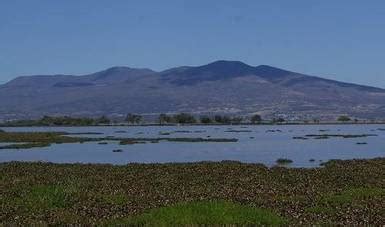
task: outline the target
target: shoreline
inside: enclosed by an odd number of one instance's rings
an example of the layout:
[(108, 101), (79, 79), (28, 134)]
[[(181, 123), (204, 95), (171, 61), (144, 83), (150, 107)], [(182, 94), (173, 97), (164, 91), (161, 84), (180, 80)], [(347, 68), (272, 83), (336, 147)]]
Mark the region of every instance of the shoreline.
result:
[(162, 127), (173, 126), (178, 127), (201, 126), (279, 126), (296, 125), (303, 126), (326, 125), (385, 125), (385, 122), (363, 122), (353, 123), (327, 122), (322, 123), (287, 123), (271, 124), (267, 123), (255, 124), (248, 123), (232, 124), (179, 124), (150, 124), (152, 123), (146, 124), (120, 124), (98, 125), (25, 125), (23, 126), (19, 125), (15, 126), (7, 125), (1, 125), (0, 123), (0, 128), (16, 128), (21, 127), (19, 128), (28, 127), (38, 128), (45, 127), (144, 127), (157, 126)]
[(308, 170), (317, 169), (322, 169), (329, 165), (337, 163), (352, 162), (363, 162), (367, 161), (384, 160), (385, 162), (385, 157), (375, 157), (373, 158), (345, 159), (332, 159), (320, 162), (319, 165), (311, 167), (299, 167), (291, 166), (292, 163), (285, 163), (281, 164), (276, 162), (273, 166), (269, 166), (263, 163), (257, 162), (244, 162), (236, 160), (209, 161), (183, 162), (153, 162), (149, 163), (141, 162), (131, 162), (123, 164), (103, 163), (91, 163), (73, 162), (75, 163), (67, 162), (69, 163), (62, 162), (30, 161), (12, 161), (0, 162), (0, 168), (2, 165), (15, 164), (39, 164), (46, 165), (69, 166), (87, 166), (110, 167), (117, 167), (140, 166), (177, 166), (190, 165), (223, 164), (230, 164), (247, 165), (256, 166), (267, 169), (283, 168), (284, 169)]

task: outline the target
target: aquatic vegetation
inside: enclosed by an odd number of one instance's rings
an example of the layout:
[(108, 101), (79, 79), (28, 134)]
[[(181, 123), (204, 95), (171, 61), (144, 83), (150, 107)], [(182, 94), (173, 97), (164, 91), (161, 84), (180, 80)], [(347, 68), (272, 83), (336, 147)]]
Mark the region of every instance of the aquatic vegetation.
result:
[(111, 152), (123, 152), (123, 150), (121, 149), (115, 149)]
[(61, 134), (70, 135), (101, 135), (105, 133), (97, 132), (61, 132)]
[(293, 163), (294, 162), (290, 159), (282, 158), (280, 158), (276, 160), (276, 163), (282, 165)]
[(159, 135), (171, 135), (171, 133), (169, 132), (159, 132)]
[(16, 144), (8, 145), (0, 147), (0, 149), (26, 149), (36, 147), (43, 147), (48, 146), (53, 143), (59, 144), (64, 143), (77, 143), (92, 142), (96, 142), (101, 141), (97, 144), (106, 144), (106, 141), (120, 141), (120, 145), (136, 144), (140, 143), (151, 142), (156, 143), (161, 141), (178, 142), (237, 142), (239, 139), (229, 138), (170, 138), (166, 137), (154, 138), (122, 138), (111, 136), (95, 138), (85, 137), (70, 137), (71, 133), (61, 132), (0, 132), (0, 142), (4, 142), (25, 143), (23, 144)]
[(202, 133), (206, 132), (206, 130), (195, 130), (194, 133)]
[(119, 145), (127, 145), (138, 144), (142, 144), (146, 143), (143, 141), (139, 141), (128, 139), (124, 140), (121, 140), (119, 143)]
[(123, 143), (131, 144), (141, 142), (154, 142), (152, 141), (158, 142), (162, 141), (175, 142), (237, 142), (238, 140), (239, 139), (231, 138), (175, 138), (165, 137), (162, 137), (158, 138), (115, 138), (115, 140), (121, 140), (121, 143), (123, 140)]
[[(65, 224), (99, 225), (137, 223), (151, 223), (154, 217), (160, 217), (166, 222), (174, 212), (179, 218), (200, 208), (216, 217), (215, 205), (211, 202), (219, 201), (218, 209), (236, 220), (242, 216), (235, 215), (237, 210), (245, 211), (240, 215), (249, 217), (268, 210), (273, 218), (277, 216), (286, 221), (283, 225), (314, 225), (325, 223), (330, 225), (367, 226), (381, 226), (385, 221), (384, 211), (385, 197), (385, 159), (373, 159), (371, 160), (352, 160), (348, 161), (334, 160), (326, 163), (323, 168), (306, 169), (284, 168), (268, 168), (260, 164), (247, 164), (234, 161), (168, 164), (132, 164), (121, 166), (102, 164), (66, 164), (10, 162), (0, 164), (0, 202), (2, 210), (0, 214), (0, 225)], [(248, 212), (249, 208), (257, 210)], [(221, 202), (229, 203), (229, 207)]]
[(238, 133), (247, 132), (252, 132), (252, 130), (236, 130), (232, 129), (234, 130), (227, 130), (223, 132), (227, 132)]
[(309, 135), (305, 135), (305, 137), (308, 137), (319, 138), (317, 139), (322, 138), (336, 137), (345, 138), (360, 138), (374, 136), (379, 136), (376, 134), (307, 134)]
[(99, 145), (107, 145), (109, 143), (107, 142), (98, 142)]
[(308, 140), (308, 138), (304, 137), (296, 136), (291, 138), (294, 138), (292, 139), (304, 140)]
[(59, 142), (64, 143), (74, 143), (82, 141), (89, 141), (94, 139), (88, 138), (72, 137), (66, 136), (65, 137), (66, 133), (60, 132), (0, 132), (0, 142), (29, 142), (34, 143), (38, 142), (51, 143), (55, 143)]
[(360, 145), (367, 145), (367, 142), (358, 142), (355, 144)]
[(46, 147), (50, 146), (50, 143), (44, 142), (34, 142), (30, 143), (21, 143), (7, 145), (1, 146), (0, 145), (0, 149), (26, 149), (40, 147)]
[(277, 130), (266, 130), (266, 133), (270, 132), (274, 132), (272, 133), (277, 132), (283, 132), (279, 129), (275, 129)]

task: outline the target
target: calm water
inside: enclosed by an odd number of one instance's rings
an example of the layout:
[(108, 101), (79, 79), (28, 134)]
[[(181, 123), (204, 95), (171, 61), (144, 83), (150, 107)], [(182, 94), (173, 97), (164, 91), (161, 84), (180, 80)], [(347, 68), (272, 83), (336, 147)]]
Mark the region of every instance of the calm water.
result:
[[(385, 136), (384, 125), (326, 125), (302, 126), (296, 125), (294, 126), (171, 126), (123, 127), (35, 127), (1, 128), (6, 131), (61, 131), (79, 133), (96, 132), (104, 134), (100, 135), (83, 135), (87, 137), (104, 137), (108, 136), (123, 137), (183, 137), (238, 138), (239, 142), (229, 143), (200, 143), (170, 142), (162, 141), (158, 143), (152, 143), (128, 145), (119, 145), (117, 141), (108, 141), (108, 145), (102, 145), (95, 142), (68, 144), (54, 144), (49, 147), (20, 150), (0, 150), (0, 162), (16, 161), (42, 161), (60, 163), (100, 163), (123, 164), (135, 162), (147, 163), (187, 162), (233, 160), (250, 163), (262, 163), (272, 167), (278, 158), (285, 158), (293, 160), (292, 167), (312, 167), (317, 166), (323, 161), (334, 159), (343, 159), (366, 158), (385, 157)], [(377, 134), (378, 136), (359, 138), (338, 138), (298, 140), (292, 138), (296, 136), (304, 136), (308, 134)], [(248, 130), (251, 132), (225, 132), (229, 130)], [(123, 149), (122, 153), (113, 153), (113, 149)], [(160, 132), (171, 132), (171, 135), (160, 135)], [(365, 141), (367, 145), (356, 145)], [(316, 162), (309, 162), (312, 158)]]

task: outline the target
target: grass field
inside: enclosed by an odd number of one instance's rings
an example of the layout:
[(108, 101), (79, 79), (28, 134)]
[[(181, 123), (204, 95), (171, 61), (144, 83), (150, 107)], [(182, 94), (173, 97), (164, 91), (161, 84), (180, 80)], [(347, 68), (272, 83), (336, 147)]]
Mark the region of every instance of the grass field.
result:
[(176, 164), (132, 164), (124, 166), (85, 164), (62, 164), (13, 162), (0, 164), (0, 225), (17, 224), (158, 224), (166, 225), (173, 224), (199, 224), (203, 223), (234, 224), (246, 224), (251, 223), (268, 225), (301, 224), (346, 225), (383, 225), (385, 221), (385, 159), (367, 160), (331, 161), (322, 168), (312, 169), (291, 169), (280, 167), (269, 168), (258, 164), (245, 164), (234, 162)]

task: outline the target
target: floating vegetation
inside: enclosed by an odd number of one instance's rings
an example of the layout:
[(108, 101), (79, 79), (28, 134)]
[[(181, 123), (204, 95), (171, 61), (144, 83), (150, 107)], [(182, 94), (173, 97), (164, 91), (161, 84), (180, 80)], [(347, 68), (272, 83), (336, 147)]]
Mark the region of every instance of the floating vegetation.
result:
[(137, 143), (154, 142), (166, 141), (173, 142), (237, 142), (239, 139), (231, 138), (169, 138), (165, 137), (155, 138), (120, 138), (112, 136), (102, 137), (98, 138), (80, 137), (69, 137), (67, 133), (63, 132), (0, 132), (0, 142), (19, 143), (27, 143), (23, 144), (7, 145), (2, 147), (2, 149), (25, 149), (29, 148), (36, 147), (48, 146), (53, 143), (59, 144), (64, 143), (74, 143), (95, 142), (99, 142), (99, 144), (106, 144), (106, 141), (120, 141), (120, 145), (137, 144)]
[(177, 142), (237, 142), (238, 140), (239, 139), (231, 138), (187, 138), (189, 137), (183, 138), (173, 138), (161, 137), (159, 138), (113, 138), (116, 140), (125, 141), (129, 144), (140, 142), (150, 142), (154, 141), (158, 142), (162, 141)]
[(291, 138), (294, 138), (292, 139), (304, 140), (308, 140), (309, 138), (297, 136)]
[(223, 132), (239, 133), (248, 132), (252, 132), (252, 130), (236, 130), (232, 129), (234, 130), (227, 130)]
[(63, 135), (101, 135), (105, 133), (97, 132), (62, 132)]
[[(343, 161), (335, 160), (326, 163), (324, 167), (312, 169), (268, 168), (260, 164), (248, 164), (237, 162), (214, 162), (167, 164), (133, 164), (118, 166), (103, 164), (58, 164), (34, 162), (30, 163), (13, 162), (0, 164), (1, 211), (1, 224), (6, 226), (23, 225), (128, 225), (134, 220), (134, 224), (151, 224), (153, 217), (168, 218), (174, 213), (177, 219), (193, 211), (200, 210), (207, 215), (207, 220), (216, 215), (214, 209), (206, 210), (205, 206), (224, 210), (222, 202), (217, 206), (211, 204), (216, 201), (230, 202), (242, 206), (235, 209), (225, 209), (223, 215), (218, 218), (227, 224), (235, 224), (226, 222), (227, 213), (231, 217), (248, 215), (255, 216), (255, 211), (249, 213), (243, 206), (252, 207), (273, 213), (273, 221), (277, 216), (287, 221), (283, 226), (315, 226), (323, 224), (327, 226), (382, 226), (385, 221), (384, 211), (385, 195), (385, 159)], [(261, 223), (254, 220), (246, 225)], [(267, 213), (261, 217), (271, 217)]]
[(348, 138), (361, 138), (365, 137), (378, 136), (377, 134), (307, 134), (309, 135), (305, 135), (305, 137), (311, 137), (317, 139), (326, 139), (331, 137)]
[(0, 149), (26, 149), (40, 147), (46, 147), (50, 146), (50, 143), (42, 142), (33, 142), (31, 143), (12, 144), (8, 145), (0, 146)]
[(121, 149), (115, 149), (111, 152), (123, 152), (123, 150)]
[(315, 159), (309, 159), (309, 162), (315, 162)]
[(355, 144), (360, 145), (366, 145), (368, 143), (366, 142), (358, 142)]
[(277, 129), (275, 130), (266, 130), (266, 133), (273, 132), (283, 132), (281, 130)]
[(115, 131), (115, 133), (127, 133), (127, 131), (123, 130), (117, 130), (119, 131)]
[(119, 145), (125, 145), (140, 144), (145, 144), (145, 142), (143, 141), (139, 141), (128, 139), (124, 140), (121, 140), (119, 143)]
[(108, 144), (108, 142), (100, 142), (97, 144), (104, 145)]
[(169, 132), (159, 132), (159, 135), (171, 135), (171, 133)]
[(62, 132), (0, 132), (0, 142), (29, 142), (34, 143), (38, 142), (51, 143), (55, 143), (59, 142), (64, 143), (74, 143), (82, 141), (89, 141), (93, 140), (89, 138), (74, 137), (64, 136), (69, 134), (67, 134)]
[(284, 165), (289, 164), (294, 162), (290, 159), (282, 158), (280, 158), (276, 160), (276, 163), (282, 165)]

